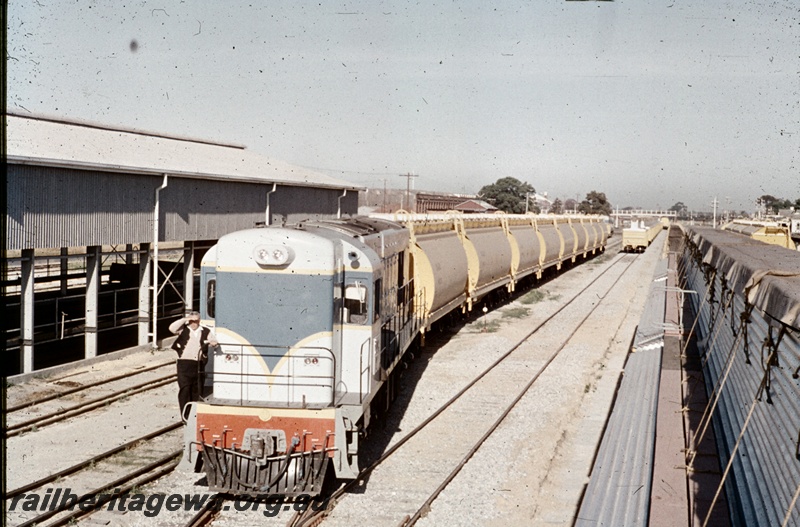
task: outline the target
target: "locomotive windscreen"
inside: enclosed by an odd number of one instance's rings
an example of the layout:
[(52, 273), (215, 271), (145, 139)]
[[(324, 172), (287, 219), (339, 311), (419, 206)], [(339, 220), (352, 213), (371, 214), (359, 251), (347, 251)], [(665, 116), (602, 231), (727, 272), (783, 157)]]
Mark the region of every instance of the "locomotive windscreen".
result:
[(253, 346), (289, 347), (312, 335), (331, 331), (333, 316), (333, 275), (297, 275), (218, 272), (217, 276), (216, 325), (238, 334)]

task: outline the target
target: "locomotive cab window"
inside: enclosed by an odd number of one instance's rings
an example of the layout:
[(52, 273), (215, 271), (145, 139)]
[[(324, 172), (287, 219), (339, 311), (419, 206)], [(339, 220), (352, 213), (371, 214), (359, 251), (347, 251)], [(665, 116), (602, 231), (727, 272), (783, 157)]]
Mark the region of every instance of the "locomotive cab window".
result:
[(216, 280), (212, 279), (207, 282), (206, 291), (206, 312), (208, 318), (215, 318), (215, 308), (216, 286)]
[(381, 306), (382, 284), (382, 279), (379, 279), (374, 282), (373, 291), (374, 318), (374, 321), (378, 321), (380, 317)]
[(356, 282), (346, 285), (345, 290), (344, 299), (343, 322), (351, 324), (366, 324), (368, 320), (367, 289), (361, 282)]

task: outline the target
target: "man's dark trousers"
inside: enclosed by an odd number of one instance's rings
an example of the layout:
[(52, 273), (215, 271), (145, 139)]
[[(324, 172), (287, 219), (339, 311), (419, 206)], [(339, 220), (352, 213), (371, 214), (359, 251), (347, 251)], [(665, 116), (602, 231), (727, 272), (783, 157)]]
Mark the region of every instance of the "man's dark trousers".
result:
[(199, 400), (199, 363), (195, 360), (177, 359), (177, 378), (179, 390), (178, 396), (181, 415), (185, 420), (187, 416), (183, 414), (186, 403)]

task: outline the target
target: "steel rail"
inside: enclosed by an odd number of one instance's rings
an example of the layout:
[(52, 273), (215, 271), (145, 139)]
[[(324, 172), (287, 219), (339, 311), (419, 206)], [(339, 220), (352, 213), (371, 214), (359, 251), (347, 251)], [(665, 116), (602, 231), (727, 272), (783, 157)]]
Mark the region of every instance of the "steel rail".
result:
[(205, 527), (211, 524), (218, 515), (223, 503), (224, 499), (221, 494), (214, 494), (204, 505), (185, 525), (185, 527)]
[(151, 380), (147, 382), (132, 386), (120, 391), (70, 407), (19, 423), (7, 427), (4, 435), (6, 438), (15, 436), (39, 426), (47, 425), (64, 420), (89, 411), (132, 395), (160, 387), (170, 383), (176, 380), (177, 374), (170, 374), (170, 375)]
[[(614, 261), (558, 309), (538, 324), (507, 351), (474, 378), (463, 388), (390, 448), (386, 452), (370, 465), (361, 471), (359, 477), (342, 486), (331, 494), (329, 498), (330, 506), (324, 510), (314, 511), (310, 508), (292, 517), (286, 527), (310, 527), (319, 523), (336, 506), (336, 500), (358, 484), (370, 473), (460, 398), (470, 389), (526, 342), (544, 326), (580, 297), (587, 290), (618, 263), (629, 254), (620, 253)], [(637, 259), (638, 255), (634, 255), (628, 267)]]
[(152, 366), (124, 374), (112, 377), (93, 383), (70, 389), (35, 400), (8, 407), (5, 410), (7, 414), (16, 411), (49, 401), (55, 399), (82, 391), (86, 389), (98, 386), (121, 379), (130, 377), (174, 364), (174, 360), (157, 365)]
[(123, 451), (129, 450), (143, 442), (165, 434), (180, 427), (183, 422), (177, 422), (172, 424), (102, 453), (84, 461), (31, 483), (8, 492), (4, 495), (3, 499), (10, 499), (63, 477), (73, 474), (99, 461), (103, 460)]

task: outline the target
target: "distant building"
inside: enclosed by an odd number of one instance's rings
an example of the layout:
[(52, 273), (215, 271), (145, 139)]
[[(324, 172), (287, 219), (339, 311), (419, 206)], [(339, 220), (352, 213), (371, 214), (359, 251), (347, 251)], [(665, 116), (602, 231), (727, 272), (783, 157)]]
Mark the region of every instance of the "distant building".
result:
[(552, 207), (553, 201), (548, 198), (547, 192), (542, 194), (536, 193), (529, 197), (531, 198), (532, 204), (538, 207), (542, 213), (548, 213), (551, 207)]
[(450, 210), (456, 210), (457, 206), (465, 202), (465, 198), (473, 198), (469, 195), (434, 193), (416, 193), (416, 212), (421, 213), (427, 213), (444, 212)]
[(790, 233), (795, 242), (800, 242), (800, 212), (794, 206), (786, 209), (779, 209), (777, 216), (780, 217), (775, 219), (782, 223), (786, 223), (789, 227)]
[(454, 210), (466, 213), (490, 213), (500, 210), (497, 208), (483, 200), (475, 199), (471, 199), (463, 202), (452, 208)]

